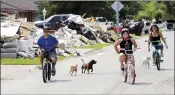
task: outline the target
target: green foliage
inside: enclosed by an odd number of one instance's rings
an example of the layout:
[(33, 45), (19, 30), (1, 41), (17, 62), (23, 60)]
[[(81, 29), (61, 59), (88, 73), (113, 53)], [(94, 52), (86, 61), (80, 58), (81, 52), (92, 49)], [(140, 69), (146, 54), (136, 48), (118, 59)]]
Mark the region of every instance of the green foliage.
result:
[(166, 5), (166, 9), (165, 14), (166, 12), (165, 19), (175, 19), (175, 1), (164, 1), (163, 3)]
[[(54, 14), (68, 14), (70, 13), (74, 14), (83, 15), (85, 12), (86, 14), (85, 18), (88, 17), (93, 16), (95, 17), (100, 16), (104, 16), (108, 18), (108, 20), (116, 22), (116, 12), (112, 9), (111, 5), (115, 2), (113, 1), (37, 1), (36, 3), (38, 4), (39, 12), (41, 18), (43, 18), (42, 13), (43, 8), (45, 7), (47, 11), (47, 13), (46, 18)], [(124, 6), (124, 8), (119, 12), (120, 16), (120, 20), (125, 20), (126, 18), (126, 16), (131, 15), (135, 17), (133, 18), (137, 20), (142, 18), (153, 19), (170, 19), (175, 18), (175, 1), (142, 1), (138, 0), (136, 1), (121, 1), (121, 2)]]
[(95, 16), (93, 17), (98, 16), (104, 16), (108, 18), (108, 20), (113, 20), (111, 21), (115, 20), (114, 14), (115, 16), (115, 12), (111, 7), (111, 6), (114, 1), (49, 1), (51, 2), (45, 1), (38, 1), (37, 3), (39, 8), (41, 17), (42, 17), (42, 11), (44, 7), (45, 7), (48, 12), (46, 17), (48, 17), (54, 14), (67, 14), (71, 13), (73, 14), (84, 15), (82, 14), (86, 13), (85, 19), (86, 17)]
[(135, 19), (137, 19), (137, 20), (142, 18), (153, 19), (165, 19), (166, 9), (167, 11), (166, 5), (162, 2), (150, 1), (148, 2), (144, 2), (142, 5), (141, 11), (139, 11), (137, 15), (136, 14)]
[(44, 1), (37, 1), (36, 4), (38, 5), (40, 17), (43, 19), (43, 15), (42, 11), (44, 8), (45, 7), (47, 11), (46, 15), (46, 19), (47, 18), (55, 13), (56, 8), (56, 4), (52, 3), (54, 2)]

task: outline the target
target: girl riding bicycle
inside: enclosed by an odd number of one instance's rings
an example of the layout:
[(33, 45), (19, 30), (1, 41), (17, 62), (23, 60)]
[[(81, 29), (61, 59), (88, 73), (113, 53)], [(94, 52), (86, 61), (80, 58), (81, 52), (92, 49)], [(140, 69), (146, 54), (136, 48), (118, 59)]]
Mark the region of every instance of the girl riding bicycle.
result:
[[(150, 43), (152, 43), (152, 53), (153, 51), (152, 56), (153, 60), (153, 64), (155, 64), (154, 53), (155, 55), (155, 46), (157, 46), (161, 51), (161, 55), (163, 58), (163, 45), (160, 40), (162, 39), (167, 49), (168, 47), (162, 33), (160, 32), (158, 26), (154, 24), (153, 26), (152, 24), (150, 31), (151, 31), (148, 37), (148, 51), (150, 51)], [(158, 42), (150, 42), (152, 41), (160, 41)]]
[[(129, 30), (127, 28), (123, 28), (125, 29), (122, 29), (122, 34), (121, 32), (122, 37), (117, 40), (114, 46), (115, 49), (118, 54), (121, 54), (119, 56), (119, 60), (121, 65), (120, 66), (122, 71), (124, 71), (124, 63), (123, 65), (124, 61), (125, 63), (126, 57), (125, 51), (121, 50), (118, 50), (118, 46), (120, 46), (120, 48), (128, 50), (132, 50), (132, 46), (134, 45), (134, 52), (137, 47), (136, 41), (130, 36), (129, 35)], [(134, 62), (135, 62), (134, 60), (134, 56), (132, 51), (130, 51), (126, 52), (131, 54), (131, 61), (134, 66), (135, 66)]]

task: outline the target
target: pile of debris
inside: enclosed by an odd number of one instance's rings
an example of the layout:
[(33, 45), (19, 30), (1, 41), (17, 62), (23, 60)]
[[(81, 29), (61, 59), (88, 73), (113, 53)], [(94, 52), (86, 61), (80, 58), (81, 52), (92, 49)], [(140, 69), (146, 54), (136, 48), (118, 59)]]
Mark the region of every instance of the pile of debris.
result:
[(6, 20), (8, 21), (1, 22), (1, 43), (0, 41), (1, 47), (1, 58), (15, 58), (20, 57), (20, 56), (25, 58), (30, 57), (34, 57), (34, 53), (36, 51), (32, 49), (33, 41), (35, 40), (29, 35), (32, 33), (37, 31), (33, 29), (34, 24), (33, 26), (32, 23), (30, 23), (23, 21), (23, 22), (20, 20)]
[[(1, 50), (1, 58), (21, 58), (19, 57), (26, 58), (33, 58), (39, 55), (39, 49), (33, 48), (34, 44), (35, 46), (39, 37), (43, 35), (43, 29), (36, 27), (34, 23), (30, 22), (27, 22), (26, 19), (4, 19), (4, 21), (1, 21), (1, 40), (0, 44)], [(78, 22), (75, 17), (73, 17), (68, 19), (69, 22), (72, 22), (80, 27), (76, 28), (70, 28), (70, 23), (62, 25), (59, 29), (54, 31), (53, 34), (58, 40), (61, 48), (57, 52), (58, 55), (62, 55), (68, 57), (72, 54), (76, 56), (80, 55), (80, 53), (75, 49), (72, 47), (80, 47), (85, 46), (92, 45), (96, 43), (114, 42), (114, 39), (113, 39), (111, 34), (106, 32), (105, 33), (103, 28), (94, 23), (83, 22), (81, 21), (84, 21), (79, 18), (78, 17)]]

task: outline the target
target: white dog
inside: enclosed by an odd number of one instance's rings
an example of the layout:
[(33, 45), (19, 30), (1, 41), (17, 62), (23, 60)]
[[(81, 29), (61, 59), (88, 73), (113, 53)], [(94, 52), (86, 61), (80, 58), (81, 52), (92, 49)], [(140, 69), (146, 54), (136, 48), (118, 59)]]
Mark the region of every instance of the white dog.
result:
[(143, 66), (147, 67), (148, 69), (150, 67), (150, 63), (149, 62), (151, 58), (152, 57), (145, 57), (143, 60)]

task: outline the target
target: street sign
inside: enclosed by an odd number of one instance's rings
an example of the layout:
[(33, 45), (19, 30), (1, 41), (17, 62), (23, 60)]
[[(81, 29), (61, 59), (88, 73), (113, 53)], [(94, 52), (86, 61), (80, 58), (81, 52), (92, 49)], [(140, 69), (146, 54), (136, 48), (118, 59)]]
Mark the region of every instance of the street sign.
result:
[(119, 33), (119, 11), (125, 6), (123, 4), (118, 1), (120, 0), (118, 0), (114, 2), (111, 7), (116, 11), (116, 18), (117, 28), (117, 32), (116, 33), (118, 37), (120, 36)]
[(122, 3), (117, 1), (115, 1), (112, 5), (111, 7), (117, 12), (118, 12), (124, 7)]

